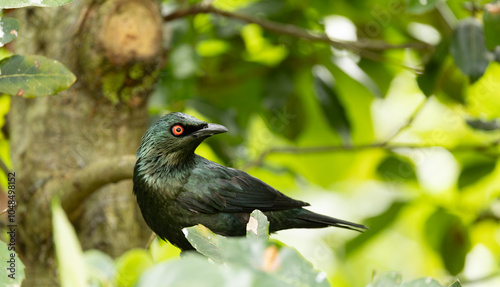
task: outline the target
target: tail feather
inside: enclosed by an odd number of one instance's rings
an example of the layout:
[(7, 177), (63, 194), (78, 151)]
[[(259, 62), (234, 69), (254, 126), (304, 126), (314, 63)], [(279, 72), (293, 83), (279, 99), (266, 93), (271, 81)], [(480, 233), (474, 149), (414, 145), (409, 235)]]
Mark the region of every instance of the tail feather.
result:
[(304, 211), (297, 214), (297, 219), (300, 219), (301, 221), (305, 221), (304, 224), (306, 228), (319, 228), (331, 226), (358, 231), (359, 232), (363, 232), (369, 228), (363, 225), (331, 217), (324, 215), (319, 214), (305, 209), (301, 209)]

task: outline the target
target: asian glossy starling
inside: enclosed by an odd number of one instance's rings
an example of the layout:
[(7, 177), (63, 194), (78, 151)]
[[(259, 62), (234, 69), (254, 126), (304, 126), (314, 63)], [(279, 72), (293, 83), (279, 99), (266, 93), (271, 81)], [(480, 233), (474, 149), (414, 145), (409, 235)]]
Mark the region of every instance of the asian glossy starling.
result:
[(262, 181), (242, 171), (220, 165), (195, 154), (195, 150), (201, 142), (212, 135), (227, 132), (227, 128), (218, 124), (207, 123), (186, 114), (177, 112), (165, 115), (149, 128), (143, 137), (137, 153), (137, 161), (134, 169), (133, 190), (146, 223), (157, 235), (183, 250), (192, 250), (193, 248), (183, 234), (182, 229), (194, 225), (201, 224), (218, 234), (225, 236), (245, 236), (250, 213), (257, 208), (267, 216), (270, 223), (270, 232), (293, 228), (319, 228), (331, 226), (362, 231), (365, 226), (315, 213), (303, 208), (308, 203), (290, 198)]

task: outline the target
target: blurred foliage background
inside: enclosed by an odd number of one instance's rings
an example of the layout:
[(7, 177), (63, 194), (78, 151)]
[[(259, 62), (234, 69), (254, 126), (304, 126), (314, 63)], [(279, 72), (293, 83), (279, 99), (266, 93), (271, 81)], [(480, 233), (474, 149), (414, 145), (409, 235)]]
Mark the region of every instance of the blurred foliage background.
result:
[[(500, 102), (500, 4), (496, 1), (418, 0), (348, 1), (249, 0), (181, 1), (162, 1), (164, 17), (164, 45), (169, 51), (167, 64), (160, 74), (157, 86), (148, 104), (152, 123), (167, 111), (183, 111), (207, 121), (225, 125), (230, 132), (215, 137), (200, 146), (196, 153), (222, 164), (245, 170), (288, 195), (311, 203), (312, 210), (369, 226), (371, 230), (363, 234), (334, 229), (282, 231), (271, 237), (297, 249), (317, 269), (325, 272), (331, 286), (365, 286), (376, 272), (399, 271), (408, 279), (431, 276), (443, 283), (451, 283), (458, 277), (465, 286), (500, 286), (500, 170), (497, 166), (499, 156)], [(177, 257), (179, 252), (170, 244), (154, 239), (148, 250), (131, 250), (114, 261), (98, 251), (86, 251), (87, 263), (120, 278), (112, 284), (131, 287), (147, 267)], [(0, 139), (0, 158), (10, 167), (6, 138)], [(0, 124), (8, 110), (9, 96), (1, 96)], [(211, 7), (227, 13), (200, 13), (194, 8)], [(235, 15), (246, 15), (255, 21), (243, 20)], [(274, 23), (288, 25), (275, 28)], [(318, 40), (322, 34), (329, 39)], [(5, 175), (0, 182), (5, 186)]]

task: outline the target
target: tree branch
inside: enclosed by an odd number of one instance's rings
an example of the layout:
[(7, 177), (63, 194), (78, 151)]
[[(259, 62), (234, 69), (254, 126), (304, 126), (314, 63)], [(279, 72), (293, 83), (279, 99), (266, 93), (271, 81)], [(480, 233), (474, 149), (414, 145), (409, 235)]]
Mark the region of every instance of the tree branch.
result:
[(410, 115), (409, 117), (404, 124), (399, 127), (389, 138), (384, 141), (385, 145), (389, 144), (392, 140), (398, 136), (401, 132), (411, 126), (417, 116), (428, 101), (428, 100), (427, 96), (416, 108)]
[(278, 34), (282, 34), (304, 39), (313, 42), (323, 42), (331, 45), (337, 48), (342, 49), (351, 50), (361, 54), (366, 53), (373, 56), (374, 53), (366, 50), (374, 50), (378, 51), (394, 49), (402, 49), (409, 48), (419, 50), (431, 50), (432, 46), (423, 42), (418, 42), (399, 44), (391, 44), (381, 40), (365, 39), (357, 41), (347, 41), (335, 40), (331, 38), (326, 34), (318, 31), (313, 31), (298, 27), (294, 25), (275, 22), (262, 18), (258, 18), (235, 12), (231, 12), (218, 9), (211, 5), (194, 5), (188, 8), (175, 11), (163, 17), (163, 21), (170, 21), (192, 15), (201, 14), (214, 14), (243, 21), (249, 23), (254, 23), (265, 29)]
[(46, 184), (44, 189), (47, 194), (55, 195), (60, 197), (62, 206), (66, 210), (74, 210), (89, 196), (98, 189), (110, 183), (115, 183), (127, 179), (131, 179), (133, 175), (133, 170), (136, 160), (135, 156), (131, 155), (127, 155), (122, 157), (107, 159), (91, 163), (85, 167), (70, 174), (67, 179), (60, 178), (51, 180)]
[(420, 149), (440, 147), (446, 149), (451, 152), (460, 152), (471, 151), (484, 152), (491, 148), (500, 145), (500, 140), (497, 140), (485, 145), (465, 145), (449, 148), (444, 147), (440, 145), (405, 144), (388, 144), (387, 142), (353, 146), (326, 146), (304, 147), (274, 147), (262, 152), (256, 160), (247, 163), (240, 169), (246, 170), (252, 167), (259, 166), (261, 165), (266, 157), (271, 154), (309, 154), (316, 153), (339, 152), (341, 151), (346, 152), (352, 152), (373, 149), (382, 149), (391, 150), (404, 148), (411, 149)]

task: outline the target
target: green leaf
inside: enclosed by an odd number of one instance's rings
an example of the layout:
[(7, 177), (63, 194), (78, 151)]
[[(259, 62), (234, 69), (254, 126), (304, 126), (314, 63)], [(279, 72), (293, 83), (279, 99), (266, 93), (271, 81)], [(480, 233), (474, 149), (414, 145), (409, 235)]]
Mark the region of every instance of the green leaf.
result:
[(204, 226), (200, 224), (192, 227), (184, 228), (183, 231), (186, 237), (191, 244), (197, 251), (206, 256), (210, 258), (216, 262), (223, 262), (225, 258), (221, 249), (221, 246), (226, 246), (227, 239), (214, 233)]
[(387, 273), (377, 274), (377, 275), (371, 283), (366, 286), (368, 287), (393, 287), (400, 286), (402, 282), (402, 277), (401, 273), (397, 272), (385, 272)]
[(268, 77), (266, 77), (266, 82), (262, 92), (263, 96), (262, 103), (264, 115), (266, 116), (266, 123), (271, 131), (278, 134), (283, 135), (288, 139), (294, 140), (300, 135), (304, 128), (305, 124), (304, 118), (305, 114), (304, 108), (302, 102), (297, 93), (294, 86), (294, 82), (288, 68), (281, 66), (276, 69), (271, 70)]
[[(25, 277), (24, 269), (24, 265), (21, 261), (18, 255), (15, 251), (15, 242), (8, 245), (4, 242), (0, 240), (0, 261), (2, 265), (2, 268), (0, 268), (0, 286), (13, 287), (21, 286), (21, 284)], [(12, 231), (7, 225), (7, 233)], [(10, 234), (14, 234), (14, 242), (15, 240), (15, 234), (16, 230)], [(12, 238), (9, 233), (9, 238)]]
[(453, 284), (448, 287), (461, 287), (462, 286), (459, 280), (457, 279)]
[(321, 104), (325, 118), (331, 127), (339, 133), (344, 143), (348, 143), (352, 140), (350, 138), (351, 136), (350, 131), (351, 127), (344, 108), (340, 101), (334, 86), (335, 85), (334, 78), (326, 67), (317, 65), (313, 69), (315, 94), (317, 99)]
[(269, 237), (269, 221), (268, 221), (266, 216), (259, 210), (254, 210), (250, 215), (250, 217), (247, 226), (247, 237), (252, 238), (257, 238), (268, 239)]
[[(253, 286), (311, 286), (324, 287), (329, 286), (325, 275), (313, 269), (312, 264), (307, 261), (295, 250), (267, 240), (268, 221), (266, 216), (261, 212), (257, 210), (252, 213), (248, 226), (258, 225), (249, 229), (257, 231), (257, 235), (251, 230), (246, 237), (228, 238), (215, 234), (205, 227), (200, 225), (184, 229), (188, 239), (197, 251), (207, 256), (216, 262), (221, 263), (231, 271), (229, 274), (241, 274), (237, 277), (246, 278), (246, 282), (253, 282)], [(183, 286), (197, 286), (183, 283)], [(234, 286), (226, 282), (226, 286)]]
[(486, 47), (491, 50), (495, 50), (495, 47), (500, 45), (500, 37), (497, 36), (500, 35), (500, 3), (496, 2), (490, 3), (485, 5), (483, 11), (484, 12), (483, 16), (484, 34)]
[[(226, 269), (219, 265), (209, 263), (206, 258), (196, 254), (192, 254), (181, 260), (175, 260), (162, 263), (156, 265), (143, 273), (135, 286), (138, 287), (146, 287), (155, 286), (170, 287), (174, 286), (178, 287), (185, 286), (200, 286), (209, 287), (232, 286), (226, 284), (230, 279), (235, 277), (235, 274), (227, 274), (229, 273)], [(242, 275), (240, 272), (238, 276)], [(247, 277), (242, 277), (246, 279)]]
[(116, 272), (115, 265), (112, 258), (110, 256), (99, 250), (89, 250), (84, 252), (84, 258), (85, 260), (90, 282), (93, 282), (94, 286), (112, 286), (115, 276)]
[(16, 38), (17, 38), (19, 30), (19, 24), (17, 20), (13, 18), (1, 18), (0, 21), (0, 47), (8, 43)]
[[(413, 280), (412, 281), (403, 283), (402, 275), (398, 272), (385, 272), (387, 273), (377, 274), (372, 283), (368, 284), (367, 287), (445, 287), (435, 280), (429, 277), (425, 278), (421, 278)], [(458, 279), (454, 284), (449, 287), (461, 287), (460, 282), (459, 284)]]
[(451, 42), (450, 51), (458, 68), (474, 82), (478, 80), (484, 73), (493, 57), (492, 53), (487, 50), (485, 43), (482, 25), (475, 18), (467, 18), (460, 21), (453, 33)]
[(426, 1), (418, 0), (406, 0), (407, 4), (406, 8), (406, 12), (412, 14), (422, 14), (430, 11), (434, 9), (442, 0), (424, 0)]
[(171, 53), (170, 59), (173, 75), (177, 79), (183, 80), (191, 77), (197, 74), (199, 70), (199, 61), (198, 56), (192, 46), (187, 44), (182, 44), (174, 49)]
[(458, 189), (462, 189), (477, 182), (489, 174), (492, 173), (495, 168), (496, 164), (494, 160), (483, 161), (477, 162), (470, 165), (465, 166), (462, 170), (458, 179)]
[(364, 236), (358, 236), (347, 242), (345, 246), (346, 252), (346, 256), (353, 254), (360, 247), (374, 237), (379, 234), (391, 225), (397, 218), (402, 209), (406, 206), (406, 202), (396, 201), (384, 212), (376, 216), (366, 219), (364, 222), (365, 225), (370, 228), (370, 231), (362, 235)]
[(394, 154), (391, 154), (382, 161), (377, 168), (377, 174), (383, 179), (387, 181), (398, 182), (412, 180), (416, 180), (415, 168), (412, 162), (405, 158)]
[(439, 282), (429, 277), (427, 278), (421, 278), (402, 284), (401, 287), (443, 287)]
[(14, 55), (0, 61), (0, 92), (29, 98), (55, 94), (70, 87), (75, 81), (76, 77), (63, 65), (55, 60), (49, 59), (42, 56), (25, 56)]
[(131, 249), (125, 253), (116, 260), (116, 269), (115, 286), (133, 286), (137, 281), (142, 273), (148, 268), (153, 265), (153, 261), (150, 254), (146, 250), (142, 249)]
[(52, 7), (61, 6), (72, 2), (75, 0), (0, 0), (0, 7), (1, 9), (5, 9), (18, 8), (31, 6), (46, 7)]
[(464, 268), (466, 256), (471, 246), (468, 229), (458, 217), (440, 208), (435, 211), (427, 220), (425, 227), (426, 238), (428, 243), (442, 258), (445, 268), (453, 275), (460, 273)]
[[(291, 286), (296, 286), (325, 287), (330, 286), (326, 278), (326, 274), (315, 270), (312, 264), (306, 260), (294, 249), (287, 247), (282, 247), (279, 251), (277, 262), (281, 263), (275, 274), (276, 277), (280, 278), (282, 282), (285, 282)], [(273, 286), (282, 286), (281, 284)]]
[(53, 199), (51, 203), (52, 215), (52, 221), (56, 256), (58, 264), (58, 269), (59, 279), (62, 287), (86, 287), (87, 274), (82, 250), (75, 231), (62, 208), (58, 199)]
[(439, 88), (441, 88), (442, 92), (437, 94), (438, 99), (442, 100), (444, 99), (451, 100), (457, 103), (462, 105), (466, 104), (466, 99), (469, 83), (468, 79), (456, 66), (454, 62), (451, 58), (447, 58), (445, 65), (439, 79)]
[(431, 57), (424, 67), (424, 73), (417, 77), (417, 82), (420, 88), (427, 98), (428, 97), (434, 94), (436, 90), (440, 77), (440, 75), (446, 60), (449, 53), (450, 37), (444, 37), (441, 41), (436, 47)]

